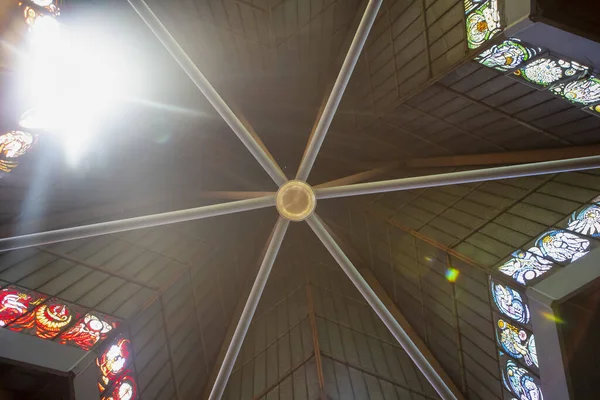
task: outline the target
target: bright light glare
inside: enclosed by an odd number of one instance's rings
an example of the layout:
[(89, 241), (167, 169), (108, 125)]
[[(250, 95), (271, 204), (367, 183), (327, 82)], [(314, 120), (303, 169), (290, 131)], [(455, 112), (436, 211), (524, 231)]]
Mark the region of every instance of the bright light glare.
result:
[(39, 6), (44, 7), (51, 6), (49, 5), (53, 4), (54, 0), (33, 0), (33, 3)]
[(99, 37), (95, 32), (70, 32), (58, 23), (55, 18), (44, 16), (37, 19), (31, 31), (29, 57), (26, 68), (28, 92), (33, 108), (22, 116), (20, 123), (22, 127), (32, 129), (43, 129), (62, 138), (68, 161), (73, 165), (80, 159), (93, 136), (100, 133), (100, 125), (111, 105), (115, 104), (127, 88), (127, 82), (120, 78), (125, 70), (119, 63), (123, 58), (114, 51), (114, 40)]

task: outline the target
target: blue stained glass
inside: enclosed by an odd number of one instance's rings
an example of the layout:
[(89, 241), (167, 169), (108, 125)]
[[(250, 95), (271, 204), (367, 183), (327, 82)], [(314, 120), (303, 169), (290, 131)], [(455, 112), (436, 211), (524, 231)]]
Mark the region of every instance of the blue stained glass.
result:
[(581, 234), (596, 237), (600, 237), (600, 206), (595, 204), (586, 207), (573, 213), (568, 224), (568, 229)]
[(543, 400), (543, 395), (536, 378), (527, 370), (518, 366), (513, 360), (507, 360), (505, 371), (503, 371), (503, 382), (506, 388), (522, 400)]
[(512, 255), (513, 257), (500, 266), (498, 270), (503, 273), (510, 276), (522, 285), (526, 285), (530, 281), (537, 278), (542, 275), (551, 270), (554, 266), (551, 262), (531, 252), (527, 252), (522, 250), (517, 250)]
[(528, 307), (524, 302), (520, 293), (506, 286), (496, 283), (492, 280), (490, 280), (491, 293), (496, 306), (500, 311), (502, 313), (517, 322), (524, 324), (528, 324), (530, 319), (530, 312)]
[(558, 262), (573, 262), (587, 254), (590, 250), (587, 250), (590, 245), (589, 240), (580, 237), (572, 233), (562, 230), (551, 230), (538, 238), (535, 243), (535, 247), (528, 250), (537, 255), (550, 258)]
[(539, 367), (534, 335), (530, 335), (524, 330), (517, 327), (502, 319), (499, 319), (497, 323), (496, 336), (498, 342), (505, 351), (512, 357), (516, 359), (523, 359), (527, 366), (531, 367), (532, 366)]

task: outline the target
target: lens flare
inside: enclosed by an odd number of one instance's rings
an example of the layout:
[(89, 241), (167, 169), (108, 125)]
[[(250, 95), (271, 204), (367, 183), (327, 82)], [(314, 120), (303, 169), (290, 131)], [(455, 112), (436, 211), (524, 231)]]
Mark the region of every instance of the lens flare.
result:
[(448, 281), (452, 283), (456, 282), (460, 273), (459, 270), (452, 268), (448, 268), (445, 273), (445, 276)]

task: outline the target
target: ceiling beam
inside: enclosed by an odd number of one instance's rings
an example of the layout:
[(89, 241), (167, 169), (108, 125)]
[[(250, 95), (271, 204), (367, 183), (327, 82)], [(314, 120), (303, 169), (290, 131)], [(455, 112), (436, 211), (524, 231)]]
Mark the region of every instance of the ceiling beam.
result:
[(535, 162), (550, 161), (573, 158), (592, 156), (600, 154), (600, 145), (592, 145), (588, 146), (579, 146), (559, 148), (507, 152), (467, 155), (446, 156), (423, 158), (417, 158), (406, 161), (404, 166), (408, 168), (458, 167), (509, 164), (521, 164)]
[(403, 165), (403, 161), (393, 161), (372, 169), (342, 178), (323, 183), (315, 186), (315, 188), (324, 188), (336, 186), (352, 184), (357, 183), (371, 179), (385, 174), (399, 168)]
[(343, 251), (351, 261), (355, 263), (360, 274), (376, 295), (381, 301), (408, 337), (413, 344), (428, 362), (457, 400), (465, 400), (465, 397), (432, 353), (429, 348), (421, 338), (399, 309), (370, 269), (364, 267), (365, 263), (362, 260), (362, 258), (347, 241), (333, 230), (330, 225), (325, 225), (325, 228), (335, 240)]

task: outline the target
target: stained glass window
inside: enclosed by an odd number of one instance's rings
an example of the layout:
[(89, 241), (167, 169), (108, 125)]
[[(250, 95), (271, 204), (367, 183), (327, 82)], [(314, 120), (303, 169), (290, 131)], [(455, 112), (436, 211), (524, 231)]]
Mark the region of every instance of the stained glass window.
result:
[(90, 312), (88, 313), (70, 329), (60, 335), (57, 340), (61, 343), (73, 345), (81, 348), (86, 351), (91, 349), (99, 342), (104, 340), (112, 330), (118, 326), (118, 322), (112, 318), (99, 313)]
[(555, 86), (550, 89), (554, 94), (563, 98), (570, 102), (590, 106), (600, 103), (600, 77), (593, 76), (588, 78), (579, 80), (572, 82), (560, 84)]
[(522, 285), (526, 285), (530, 281), (535, 279), (549, 271), (554, 267), (553, 263), (531, 252), (520, 250), (518, 250), (513, 253), (511, 258), (500, 266), (498, 268), (499, 271), (511, 277)]
[(516, 68), (544, 51), (542, 48), (531, 46), (526, 44), (515, 38), (511, 38), (493, 46), (488, 49), (474, 59), (483, 65), (503, 72), (507, 72)]
[(542, 392), (539, 383), (539, 379), (526, 369), (519, 367), (515, 361), (508, 359), (502, 372), (503, 382), (506, 388), (520, 399), (523, 400), (542, 400), (543, 398)]
[(34, 145), (36, 140), (36, 136), (22, 131), (10, 131), (0, 136), (0, 157), (6, 159), (12, 159), (20, 157), (29, 151)]
[(108, 393), (103, 395), (100, 400), (135, 400), (137, 397), (137, 386), (135, 381), (132, 376), (125, 375), (118, 379), (114, 386), (110, 389)]
[(100, 393), (102, 393), (118, 380), (123, 375), (130, 375), (133, 373), (130, 369), (132, 353), (131, 352), (131, 343), (127, 338), (120, 336), (112, 341), (102, 352), (100, 356), (96, 359), (96, 363), (100, 371), (100, 376), (98, 382)]
[(465, 6), (465, 13), (467, 14), (488, 0), (464, 0)]
[(500, 16), (498, 9), (498, 0), (489, 0), (485, 2), (475, 2), (480, 4), (469, 12), (466, 19), (466, 24), (468, 44), (470, 49), (475, 49), (481, 46), (485, 41), (489, 40), (501, 31)]
[(490, 285), (491, 293), (494, 303), (500, 312), (519, 323), (528, 324), (530, 319), (530, 312), (528, 307), (523, 300), (523, 296), (515, 290), (507, 286), (497, 283), (490, 279)]
[(540, 256), (549, 258), (560, 263), (568, 263), (573, 262), (587, 254), (589, 251), (590, 241), (586, 239), (564, 230), (552, 230), (545, 233), (536, 240), (535, 247), (529, 249), (530, 252)]
[(585, 207), (573, 213), (570, 218), (568, 224), (568, 229), (581, 234), (596, 237), (600, 237), (600, 206), (596, 204), (585, 206)]
[(30, 291), (25, 290), (14, 286), (8, 286), (0, 291), (0, 327), (4, 327), (25, 314), (46, 299), (46, 296)]
[(497, 319), (496, 333), (497, 341), (507, 354), (516, 359), (522, 359), (528, 367), (539, 367), (534, 335), (530, 334), (525, 330), (518, 327), (502, 319)]
[(569, 61), (553, 56), (547, 56), (536, 59), (522, 68), (514, 72), (514, 77), (539, 88), (544, 89), (552, 85), (581, 78), (588, 72), (589, 68), (573, 61)]
[(84, 312), (84, 308), (68, 303), (58, 299), (54, 298), (46, 302), (37, 306), (34, 311), (23, 316), (13, 322), (9, 327), (9, 329), (26, 333), (37, 336), (44, 339), (53, 339), (65, 330), (82, 316)]

